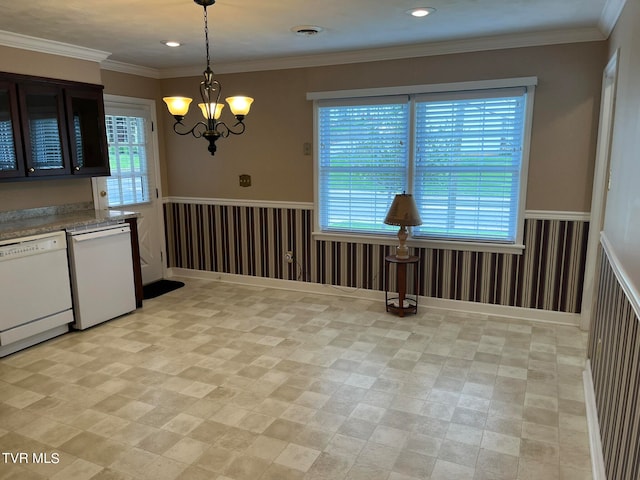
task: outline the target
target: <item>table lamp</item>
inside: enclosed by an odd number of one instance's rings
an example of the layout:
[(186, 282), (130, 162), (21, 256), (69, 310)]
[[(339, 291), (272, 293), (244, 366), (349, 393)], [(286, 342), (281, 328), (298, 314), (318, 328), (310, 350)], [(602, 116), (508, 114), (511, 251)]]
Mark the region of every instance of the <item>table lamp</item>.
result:
[(408, 248), (406, 245), (406, 240), (408, 236), (407, 226), (414, 226), (421, 225), (422, 223), (416, 204), (411, 194), (402, 193), (396, 195), (392, 203), (384, 220), (384, 224), (400, 226), (398, 233), (399, 244), (396, 250), (396, 258), (401, 259), (405, 259), (409, 258)]

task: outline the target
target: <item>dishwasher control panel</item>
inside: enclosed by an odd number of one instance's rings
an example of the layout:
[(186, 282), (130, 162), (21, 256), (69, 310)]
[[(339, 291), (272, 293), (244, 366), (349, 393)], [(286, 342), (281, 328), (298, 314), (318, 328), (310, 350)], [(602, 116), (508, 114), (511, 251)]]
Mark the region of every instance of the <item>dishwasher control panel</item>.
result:
[(23, 238), (18, 240), (14, 240), (0, 243), (0, 260), (7, 260), (42, 253), (49, 251), (64, 249), (66, 248), (66, 241), (63, 233), (56, 233), (40, 236)]

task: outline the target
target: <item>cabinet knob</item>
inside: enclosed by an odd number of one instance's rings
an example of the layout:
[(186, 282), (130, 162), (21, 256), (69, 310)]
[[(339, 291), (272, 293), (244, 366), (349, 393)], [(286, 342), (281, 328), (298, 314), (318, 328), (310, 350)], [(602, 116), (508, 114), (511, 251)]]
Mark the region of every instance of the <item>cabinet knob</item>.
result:
[(35, 172), (35, 168), (34, 167), (30, 167), (28, 170), (29, 173), (33, 173)]
[(80, 171), (81, 167), (79, 166), (75, 166), (74, 169), (76, 171)]
[(101, 191), (100, 192), (100, 196), (102, 197), (106, 197), (107, 193), (107, 192), (103, 190)]

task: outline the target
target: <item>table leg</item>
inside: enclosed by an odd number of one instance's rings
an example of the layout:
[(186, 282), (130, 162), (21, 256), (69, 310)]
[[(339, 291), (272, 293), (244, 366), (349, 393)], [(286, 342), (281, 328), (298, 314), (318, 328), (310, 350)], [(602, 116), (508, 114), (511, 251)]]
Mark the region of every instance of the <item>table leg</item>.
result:
[(400, 307), (399, 314), (402, 317), (404, 317), (404, 302), (406, 294), (406, 264), (402, 263), (397, 265), (397, 282), (399, 306)]

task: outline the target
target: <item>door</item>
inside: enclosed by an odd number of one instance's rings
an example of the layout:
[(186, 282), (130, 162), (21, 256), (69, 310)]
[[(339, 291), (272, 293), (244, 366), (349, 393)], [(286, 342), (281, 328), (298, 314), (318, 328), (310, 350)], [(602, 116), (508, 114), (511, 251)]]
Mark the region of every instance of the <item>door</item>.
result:
[(612, 137), (614, 121), (617, 75), (618, 52), (616, 52), (610, 60), (604, 71), (603, 77), (599, 127), (593, 185), (589, 231), (585, 269), (585, 273), (581, 311), (581, 325), (582, 330), (588, 330), (594, 310), (596, 300), (599, 257), (600, 233), (604, 225), (604, 216), (610, 177), (610, 158)]
[(106, 128), (111, 176), (93, 179), (94, 193), (94, 201), (96, 208), (134, 211), (140, 213), (137, 222), (143, 284), (148, 284), (163, 278), (164, 232), (159, 177), (159, 168), (157, 152), (157, 134), (153, 127), (155, 119), (155, 103), (150, 100), (105, 95)]

